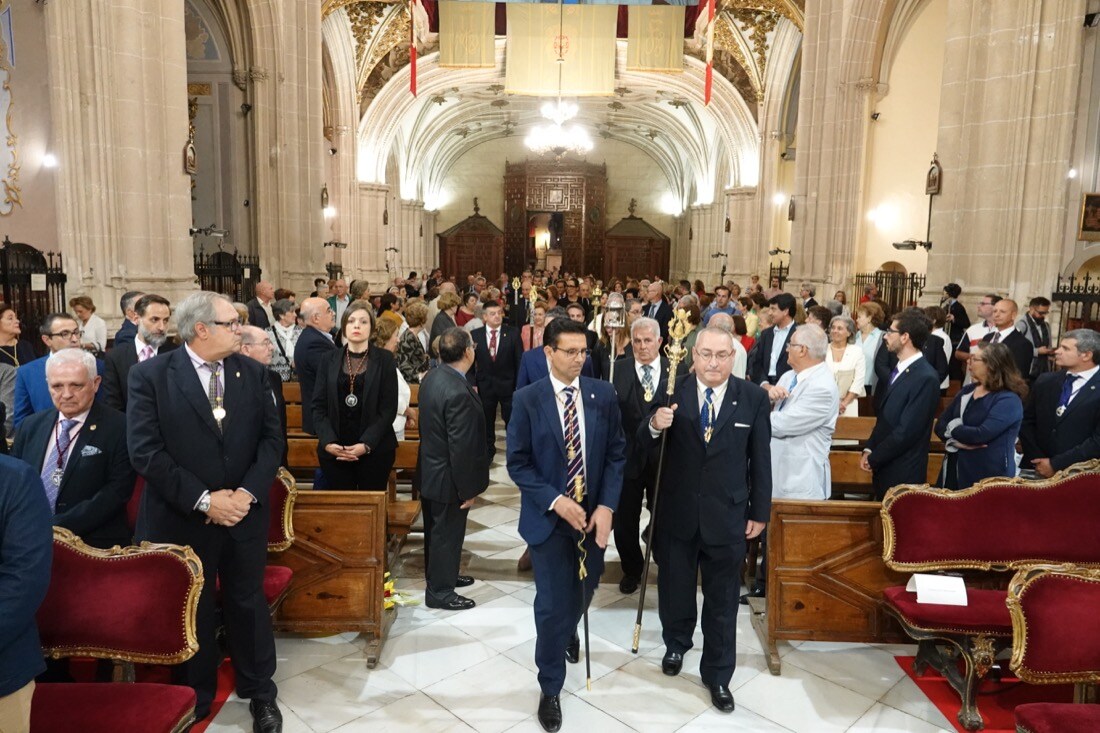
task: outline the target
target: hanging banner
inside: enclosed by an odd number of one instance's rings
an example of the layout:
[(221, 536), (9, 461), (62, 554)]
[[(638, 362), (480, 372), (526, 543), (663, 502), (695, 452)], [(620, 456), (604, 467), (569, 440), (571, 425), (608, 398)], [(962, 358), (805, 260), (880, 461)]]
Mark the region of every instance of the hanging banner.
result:
[(495, 7), (492, 3), (480, 2), (461, 2), (454, 0), (441, 0), (439, 4), (439, 21), (440, 66), (463, 68), (494, 67), (495, 62), (494, 35), (495, 29)]
[(628, 42), (626, 67), (630, 70), (678, 72), (683, 71), (685, 7), (681, 6), (649, 6), (639, 5), (628, 8)]
[[(613, 95), (615, 84), (615, 73), (617, 5), (602, 6), (513, 3), (509, 5), (507, 16), (507, 48), (505, 89), (507, 93), (540, 96), (556, 96), (559, 90), (566, 96)], [(559, 53), (564, 62), (558, 62)]]

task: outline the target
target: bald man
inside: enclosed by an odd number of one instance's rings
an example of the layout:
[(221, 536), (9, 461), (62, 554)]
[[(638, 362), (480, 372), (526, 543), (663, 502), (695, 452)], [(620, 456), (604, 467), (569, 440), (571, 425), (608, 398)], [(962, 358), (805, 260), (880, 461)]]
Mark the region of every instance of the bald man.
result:
[(745, 379), (747, 371), (747, 353), (734, 330), (733, 316), (723, 312), (712, 313), (708, 326), (721, 329), (733, 336), (734, 350), (734, 355), (732, 375), (740, 379)]
[(262, 329), (269, 328), (275, 321), (271, 306), (275, 299), (275, 290), (273, 285), (266, 281), (260, 281), (255, 288), (255, 297), (247, 303), (249, 323)]
[(1033, 355), (1032, 346), (1025, 336), (1016, 329), (1016, 322), (1018, 314), (1018, 306), (1015, 301), (1008, 299), (1002, 299), (993, 305), (990, 320), (995, 330), (985, 336), (982, 341), (992, 343), (1002, 343), (1008, 347), (1019, 370), (1021, 375), (1025, 380), (1029, 376)]
[[(304, 328), (295, 346), (294, 353), (294, 361), (300, 382), (303, 404), (308, 405), (312, 397), (318, 366), (323, 357), (335, 347), (331, 332), (335, 324), (335, 313), (328, 300), (321, 298), (308, 298), (303, 302), (299, 312), (304, 324)], [(314, 434), (311, 410), (302, 409), (302, 430), (310, 435)]]

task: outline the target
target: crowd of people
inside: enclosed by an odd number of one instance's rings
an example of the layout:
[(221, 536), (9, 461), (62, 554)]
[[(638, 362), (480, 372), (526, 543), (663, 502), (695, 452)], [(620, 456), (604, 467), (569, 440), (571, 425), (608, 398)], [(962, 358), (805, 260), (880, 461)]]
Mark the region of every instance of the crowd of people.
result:
[[(89, 297), (72, 298), (71, 313), (51, 313), (36, 326), (47, 355), (36, 359), (16, 312), (0, 303), (0, 422), (15, 441), (0, 467), (0, 540), (50, 535), (50, 523), (68, 528), (96, 548), (145, 540), (191, 545), (221, 588), (221, 608), (239, 696), (250, 699), (257, 731), (280, 731), (272, 624), (262, 593), (270, 484), (286, 456), (287, 419), (282, 383), (299, 381), (303, 403), (301, 431), (317, 437), (316, 489), (384, 491), (401, 441), (414, 429), (419, 439), (418, 485), (424, 508), (427, 606), (458, 611), (476, 604), (456, 591), (475, 582), (458, 571), (468, 511), (488, 485), (498, 420), (506, 426), (505, 465), (522, 498), (519, 531), (528, 546), (518, 569), (535, 572), (539, 719), (547, 731), (560, 729), (565, 664), (579, 659), (578, 623), (602, 575), (604, 552), (612, 535), (623, 566), (619, 591), (633, 595), (643, 581), (643, 543), (653, 541), (666, 674), (678, 675), (701, 615), (703, 634), (701, 677), (719, 711), (731, 711), (741, 573), (747, 539), (765, 538), (772, 499), (827, 500), (832, 494), (829, 456), (838, 417), (875, 416), (875, 425), (860, 458), (878, 499), (898, 483), (925, 483), (933, 429), (947, 452), (937, 484), (959, 490), (991, 476), (1049, 475), (1079, 461), (1100, 457), (1100, 411), (1096, 410), (1100, 333), (1071, 329), (1052, 344), (1047, 298), (1035, 297), (1021, 317), (1016, 302), (991, 293), (982, 298), (971, 321), (956, 283), (945, 286), (940, 306), (891, 311), (871, 285), (851, 306), (842, 290), (820, 305), (812, 283), (787, 293), (780, 281), (716, 284), (584, 277), (541, 271), (459, 280), (435, 269), (422, 280), (414, 272), (374, 294), (366, 282), (318, 279), (307, 298), (261, 281), (247, 304), (201, 291), (174, 305), (157, 293), (127, 292), (119, 302), (126, 319), (111, 340)], [(218, 673), (214, 585), (205, 584), (198, 606), (199, 653), (177, 671), (178, 681), (196, 689), (198, 719), (208, 716)], [(17, 555), (0, 554), (0, 624), (17, 639), (33, 633), (34, 589)], [(0, 645), (0, 708), (45, 668), (31, 645)], [(138, 476), (145, 480), (136, 529), (128, 527), (125, 510)], [(623, 323), (605, 316), (612, 292), (623, 296)], [(667, 350), (673, 318), (684, 358), (670, 361)], [(765, 567), (745, 596), (765, 594)], [(640, 519), (659, 494), (661, 503), (644, 530)], [(699, 614), (694, 603), (697, 576), (706, 599)], [(940, 411), (952, 378), (962, 387)], [(39, 476), (12, 469), (21, 460)]]

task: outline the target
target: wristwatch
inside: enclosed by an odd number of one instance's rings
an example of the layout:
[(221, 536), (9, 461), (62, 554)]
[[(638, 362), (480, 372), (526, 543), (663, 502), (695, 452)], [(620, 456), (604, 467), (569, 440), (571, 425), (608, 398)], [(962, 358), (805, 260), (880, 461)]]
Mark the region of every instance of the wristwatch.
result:
[(207, 494), (201, 498), (196, 506), (197, 510), (203, 513), (207, 513), (211, 506), (211, 499), (209, 494)]

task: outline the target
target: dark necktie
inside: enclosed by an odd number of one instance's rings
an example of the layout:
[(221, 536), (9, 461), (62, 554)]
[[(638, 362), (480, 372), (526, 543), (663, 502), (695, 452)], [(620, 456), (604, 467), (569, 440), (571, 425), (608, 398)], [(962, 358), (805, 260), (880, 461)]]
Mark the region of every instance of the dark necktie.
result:
[(797, 384), (799, 375), (795, 374), (790, 385), (788, 389), (788, 397), (781, 401), (778, 406), (776, 410), (782, 410), (785, 406), (790, 398), (793, 396), (793, 392)]
[(707, 387), (704, 396), (704, 403), (700, 412), (700, 424), (704, 437), (705, 442), (709, 443), (711, 437), (713, 426), (714, 411), (713, 400), (714, 392), (713, 388)]
[(998, 330), (997, 332), (995, 332), (991, 340), (991, 343), (999, 343), (1001, 339), (1001, 334)]
[(1064, 412), (1070, 401), (1073, 391), (1073, 387), (1079, 376), (1074, 374), (1067, 374), (1065, 381), (1063, 383), (1056, 413), (1059, 417)]
[(583, 454), (581, 440), (579, 418), (576, 406), (576, 390), (572, 387), (568, 387), (563, 390), (564, 400), (564, 439), (567, 451), (567, 482), (564, 493), (580, 503), (585, 495)]
[(71, 419), (62, 419), (59, 430), (55, 428), (55, 440), (45, 462), (41, 477), (46, 494), (51, 510), (55, 510), (61, 481), (67, 462), (67, 452), (72, 440), (71, 431), (78, 421)]
[(899, 373), (898, 367), (896, 365), (891, 372), (889, 380), (888, 385), (892, 385)]
[(643, 374), (642, 384), (645, 395), (646, 401), (650, 400), (654, 394), (654, 387), (652, 375), (652, 365), (647, 364), (642, 366)]
[(222, 391), (219, 376), (221, 365), (216, 362), (206, 362), (205, 367), (212, 373), (208, 382), (208, 397), (219, 431), (225, 413), (223, 403)]
[(496, 356), (497, 352), (497, 332), (495, 329), (491, 331), (491, 335), (490, 340), (488, 345), (490, 354), (492, 360), (495, 361)]

